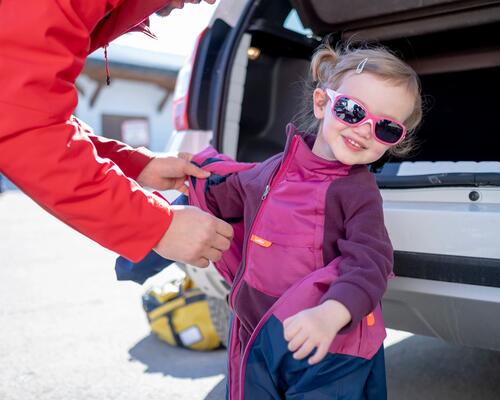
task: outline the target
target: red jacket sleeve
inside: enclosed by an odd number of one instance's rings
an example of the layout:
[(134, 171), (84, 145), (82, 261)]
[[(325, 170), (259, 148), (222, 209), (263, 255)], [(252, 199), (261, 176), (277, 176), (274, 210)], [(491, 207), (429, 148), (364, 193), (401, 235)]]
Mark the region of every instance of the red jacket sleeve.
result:
[(71, 120), (81, 127), (95, 146), (98, 156), (112, 160), (123, 172), (128, 177), (137, 180), (137, 178), (144, 168), (154, 157), (154, 153), (144, 147), (134, 148), (124, 143), (111, 139), (95, 135), (91, 127), (79, 119), (73, 116)]
[(100, 157), (109, 159), (116, 163), (127, 177), (136, 180), (139, 175), (144, 168), (153, 158), (152, 152), (143, 147), (137, 148), (133, 148), (121, 142), (106, 138), (101, 136), (89, 135), (90, 139), (96, 148), (97, 153)]
[[(90, 33), (95, 26), (119, 0), (53, 1), (30, 2), (30, 7), (21, 7), (18, 0), (3, 0), (0, 4), (0, 25), (9, 29), (0, 29), (0, 171), (12, 180), (27, 194), (55, 216), (102, 245), (134, 261), (140, 260), (159, 240), (169, 225), (172, 217), (168, 204), (143, 190), (134, 182), (126, 177), (114, 163), (106, 158), (99, 157), (97, 148), (84, 130), (70, 118), (76, 106), (77, 95), (74, 83), (81, 71), (90, 45)], [(105, 155), (104, 144), (98, 144), (100, 154)]]

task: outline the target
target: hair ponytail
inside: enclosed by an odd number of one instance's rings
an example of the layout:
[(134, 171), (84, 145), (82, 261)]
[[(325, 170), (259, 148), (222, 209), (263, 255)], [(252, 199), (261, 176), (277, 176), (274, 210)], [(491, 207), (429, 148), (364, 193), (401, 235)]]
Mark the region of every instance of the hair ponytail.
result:
[(322, 87), (328, 83), (329, 78), (332, 74), (338, 61), (338, 57), (335, 51), (327, 44), (323, 44), (316, 50), (311, 61), (310, 71), (312, 80), (313, 82), (317, 82), (318, 86)]

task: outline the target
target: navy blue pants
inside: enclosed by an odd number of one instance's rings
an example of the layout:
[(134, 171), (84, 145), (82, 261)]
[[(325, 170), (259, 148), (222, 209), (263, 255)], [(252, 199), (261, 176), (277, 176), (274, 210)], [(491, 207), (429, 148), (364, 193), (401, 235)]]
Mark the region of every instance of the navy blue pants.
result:
[(386, 400), (387, 396), (384, 354), (383, 346), (371, 360), (340, 354), (329, 354), (319, 363), (311, 366), (307, 362), (308, 357), (300, 361), (294, 359), (283, 336), (283, 327), (280, 321), (272, 316), (262, 329), (255, 341), (249, 354), (247, 361), (244, 383), (245, 400), (276, 400), (280, 399), (295, 400)]

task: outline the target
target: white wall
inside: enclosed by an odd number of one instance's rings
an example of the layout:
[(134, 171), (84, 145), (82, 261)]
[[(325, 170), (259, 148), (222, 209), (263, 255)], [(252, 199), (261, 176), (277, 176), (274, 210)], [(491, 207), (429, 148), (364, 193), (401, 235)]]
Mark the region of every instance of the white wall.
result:
[(102, 130), (102, 114), (134, 116), (147, 116), (149, 121), (150, 139), (149, 148), (154, 151), (163, 151), (173, 129), (172, 116), (172, 93), (160, 113), (158, 107), (166, 92), (154, 84), (114, 79), (111, 72), (111, 86), (104, 86), (92, 109), (89, 103), (98, 84), (83, 74), (77, 80), (77, 84), (84, 91), (83, 95), (79, 92), (79, 100), (76, 112), (77, 117), (83, 120), (93, 128), (96, 134), (107, 135)]

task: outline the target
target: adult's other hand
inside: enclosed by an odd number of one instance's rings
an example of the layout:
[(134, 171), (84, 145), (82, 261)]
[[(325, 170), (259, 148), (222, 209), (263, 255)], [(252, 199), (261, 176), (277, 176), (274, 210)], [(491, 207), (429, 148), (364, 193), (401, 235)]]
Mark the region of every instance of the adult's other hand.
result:
[(189, 176), (193, 176), (197, 178), (207, 178), (211, 174), (197, 167), (190, 162), (193, 154), (180, 152), (177, 156), (158, 156), (149, 162), (137, 178), (137, 182), (143, 186), (152, 188), (158, 190), (169, 190), (174, 189), (187, 194), (188, 188), (185, 182)]
[(154, 249), (159, 254), (165, 258), (186, 263), (200, 267), (207, 267), (210, 261), (218, 261), (221, 257), (222, 253), (229, 248), (233, 235), (233, 230), (231, 225), (204, 212), (197, 208), (188, 206), (172, 206), (173, 212), (173, 218), (167, 231)]
[[(181, 9), (183, 8), (185, 4), (197, 4), (201, 2), (201, 0), (172, 0), (168, 5), (156, 12), (156, 14), (157, 14), (164, 17), (169, 15), (174, 9)], [(203, 1), (209, 4), (214, 4), (216, 0), (205, 0)]]

